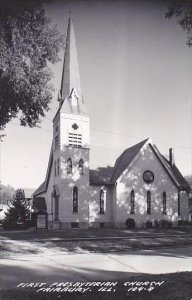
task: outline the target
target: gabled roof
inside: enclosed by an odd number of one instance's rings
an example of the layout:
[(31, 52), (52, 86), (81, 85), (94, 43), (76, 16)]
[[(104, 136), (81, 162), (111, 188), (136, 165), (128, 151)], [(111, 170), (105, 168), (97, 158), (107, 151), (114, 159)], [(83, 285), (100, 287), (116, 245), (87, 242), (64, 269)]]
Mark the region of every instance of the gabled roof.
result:
[(113, 167), (108, 166), (108, 167), (99, 168), (95, 170), (90, 170), (90, 185), (112, 185), (111, 180), (110, 182), (111, 175), (113, 171)]
[(116, 161), (114, 166), (113, 171), (111, 178), (111, 183), (115, 183), (115, 182), (123, 172), (130, 164), (139, 152), (141, 149), (149, 139), (145, 139), (139, 143), (125, 150), (119, 157)]
[(149, 145), (155, 155), (166, 172), (172, 181), (176, 186), (178, 188), (180, 188), (180, 184), (178, 179), (175, 175), (170, 164), (165, 160), (163, 155), (161, 154), (156, 146), (156, 145), (149, 143)]
[(179, 170), (175, 164), (173, 164), (172, 169), (172, 170), (174, 174), (177, 178), (180, 184), (180, 189), (182, 190), (186, 190), (188, 192), (192, 191), (191, 190), (190, 186), (189, 185)]
[(187, 182), (178, 169), (174, 163), (173, 166), (170, 165), (168, 160), (160, 153), (158, 149), (155, 145), (151, 143), (150, 139), (146, 139), (141, 142), (125, 150), (121, 155), (116, 161), (113, 172), (112, 171), (111, 181), (112, 183), (116, 183), (115, 182), (123, 172), (132, 162), (137, 155), (141, 150), (146, 143), (148, 143), (148, 144), (157, 158), (172, 181), (180, 190), (190, 191), (191, 190)]
[(33, 194), (33, 198), (34, 197), (38, 195), (41, 194), (46, 191), (46, 181), (44, 181), (35, 191)]
[[(119, 157), (116, 161), (114, 167), (101, 167), (95, 170), (90, 170), (90, 185), (113, 185), (126, 168), (129, 167), (144, 146), (144, 145), (148, 144), (154, 153), (166, 172), (173, 182), (180, 190), (184, 190), (188, 192), (192, 190), (189, 185), (175, 164), (172, 166), (170, 165), (168, 160), (161, 154), (155, 145), (151, 143), (150, 139), (148, 138), (133, 146), (125, 150)], [(49, 180), (53, 161), (53, 143), (52, 145), (49, 160), (47, 172), (45, 181), (43, 182), (33, 194), (33, 197), (37, 197), (37, 196), (42, 194), (42, 193), (46, 192), (48, 185)]]
[(175, 164), (174, 163), (171, 167), (169, 161), (166, 157), (165, 158), (162, 154), (163, 159), (165, 160), (166, 164), (168, 164), (172, 171), (174, 175), (177, 179), (179, 183), (180, 187), (180, 190), (184, 190), (188, 192), (192, 191), (191, 190), (191, 188), (188, 183), (179, 170)]
[(43, 193), (46, 192), (48, 185), (49, 180), (52, 166), (53, 160), (53, 142), (51, 148), (50, 152), (48, 166), (47, 170), (46, 177), (45, 181), (37, 188), (33, 194), (33, 198), (34, 197)]

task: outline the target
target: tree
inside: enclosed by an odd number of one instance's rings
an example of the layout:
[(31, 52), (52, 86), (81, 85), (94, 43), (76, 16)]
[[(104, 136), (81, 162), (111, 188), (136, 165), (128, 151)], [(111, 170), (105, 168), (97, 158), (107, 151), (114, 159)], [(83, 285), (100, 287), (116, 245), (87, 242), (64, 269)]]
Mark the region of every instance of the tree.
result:
[(3, 228), (6, 229), (15, 229), (26, 228), (29, 226), (30, 222), (30, 213), (28, 205), (25, 199), (25, 195), (23, 190), (21, 189), (16, 190), (13, 200), (8, 201), (9, 210), (5, 213), (5, 217), (3, 221)]
[(192, 46), (192, 0), (175, 0), (171, 1), (168, 7), (168, 11), (166, 12), (165, 17), (169, 18), (176, 17), (178, 21), (177, 20), (178, 23), (186, 34), (187, 36), (187, 40), (186, 42), (188, 46)]
[(1, 185), (0, 188), (0, 204), (7, 204), (7, 202), (11, 200), (13, 197), (15, 191), (13, 187), (9, 185), (5, 186), (7, 185)]
[(192, 175), (189, 175), (185, 176), (185, 179), (189, 185), (191, 189), (191, 190), (189, 194), (189, 207), (192, 208)]
[(59, 59), (59, 52), (63, 46), (63, 35), (58, 31), (57, 26), (52, 24), (50, 19), (46, 17), (45, 12), (42, 6), (42, 1), (38, 0), (28, 1), (30, 0), (0, 0), (0, 91), (0, 130), (5, 129), (7, 123), (13, 118), (19, 115), (21, 125), (32, 127), (36, 126), (49, 108), (49, 104), (52, 98), (53, 87), (50, 82), (53, 75), (49, 64), (55, 64)]
[(192, 191), (192, 175), (188, 175), (184, 177), (186, 178), (185, 179), (189, 185)]

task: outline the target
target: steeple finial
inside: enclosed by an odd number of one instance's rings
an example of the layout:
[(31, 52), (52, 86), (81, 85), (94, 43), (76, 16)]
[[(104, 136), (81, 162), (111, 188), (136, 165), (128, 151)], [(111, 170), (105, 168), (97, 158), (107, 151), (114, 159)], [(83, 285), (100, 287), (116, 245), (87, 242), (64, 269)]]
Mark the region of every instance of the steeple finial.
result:
[(60, 102), (60, 107), (66, 98), (69, 99), (71, 95), (73, 90), (74, 90), (77, 98), (80, 99), (82, 98), (80, 81), (79, 68), (77, 54), (75, 36), (72, 19), (69, 17), (67, 32), (66, 42), (64, 54), (63, 70), (62, 75), (60, 94), (61, 96), (59, 100)]

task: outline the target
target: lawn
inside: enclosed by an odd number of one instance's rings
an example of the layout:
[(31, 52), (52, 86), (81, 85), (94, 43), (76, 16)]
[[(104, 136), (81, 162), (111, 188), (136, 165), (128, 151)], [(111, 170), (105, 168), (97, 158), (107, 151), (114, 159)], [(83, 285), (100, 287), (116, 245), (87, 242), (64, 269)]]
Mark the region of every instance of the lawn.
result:
[[(129, 282), (149, 282), (148, 286), (144, 290), (145, 285), (143, 285), (125, 286), (125, 280), (119, 280), (116, 286), (109, 291), (103, 291), (96, 287), (92, 287), (83, 293), (81, 292), (69, 292), (65, 291), (61, 292), (37, 292), (37, 290), (30, 288), (21, 288), (6, 290), (0, 290), (0, 300), (57, 300), (61, 299), (68, 300), (121, 300), (128, 299), (156, 300), (192, 300), (192, 272), (182, 272), (180, 273), (173, 273), (169, 274), (153, 275), (137, 273), (132, 277), (128, 277)], [(0, 245), (0, 256), (1, 260), (10, 258), (19, 260), (25, 256), (25, 260), (32, 256), (42, 256), (42, 258), (51, 253), (52, 255), (71, 254), (98, 253), (128, 253), (135, 250), (146, 249), (160, 250), (167, 247), (171, 249), (177, 247), (181, 247), (186, 246), (190, 252), (191, 239), (187, 236), (178, 235), (177, 237), (167, 236), (145, 237), (145, 238), (132, 235), (129, 239), (124, 238), (116, 240), (92, 240), (70, 241), (64, 241), (61, 239), (48, 239), (42, 240), (30, 239), (26, 241), (23, 239), (10, 239), (2, 238)], [(163, 282), (160, 286), (156, 285), (150, 292), (148, 288), (153, 287), (154, 283), (150, 285), (153, 282)], [(3, 276), (0, 269), (0, 277)], [(184, 255), (183, 259), (186, 259)]]
[(179, 236), (177, 238), (173, 237), (164, 237), (146, 238), (136, 238), (132, 237), (127, 240), (122, 238), (117, 240), (114, 239), (110, 240), (89, 240), (75, 241), (49, 240), (39, 242), (33, 241), (13, 240), (5, 241), (7, 240), (0, 241), (0, 259), (4, 258), (8, 258), (12, 256), (38, 254), (46, 254), (48, 250), (49, 250), (55, 254), (58, 253), (109, 253), (127, 253), (133, 250), (153, 249), (157, 249), (177, 247), (188, 247), (192, 245), (192, 238)]

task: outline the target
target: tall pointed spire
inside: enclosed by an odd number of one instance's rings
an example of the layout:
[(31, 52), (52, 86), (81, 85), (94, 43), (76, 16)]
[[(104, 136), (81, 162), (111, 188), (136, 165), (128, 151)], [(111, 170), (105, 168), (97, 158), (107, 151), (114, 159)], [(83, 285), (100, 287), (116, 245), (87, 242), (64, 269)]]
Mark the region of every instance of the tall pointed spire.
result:
[[(81, 91), (80, 76), (79, 71), (79, 67), (77, 55), (75, 35), (74, 30), (73, 23), (71, 18), (70, 16), (68, 24), (66, 42), (64, 56), (63, 68), (61, 84), (60, 95), (59, 99), (58, 99), (60, 103), (60, 108), (64, 102), (64, 106), (71, 106), (70, 113), (72, 112), (81, 113), (82, 109), (80, 109), (83, 104), (82, 96)], [(76, 109), (74, 110), (75, 105)]]

